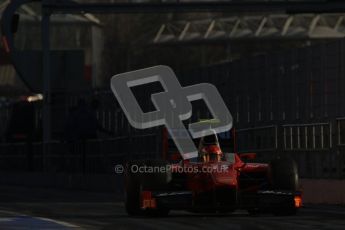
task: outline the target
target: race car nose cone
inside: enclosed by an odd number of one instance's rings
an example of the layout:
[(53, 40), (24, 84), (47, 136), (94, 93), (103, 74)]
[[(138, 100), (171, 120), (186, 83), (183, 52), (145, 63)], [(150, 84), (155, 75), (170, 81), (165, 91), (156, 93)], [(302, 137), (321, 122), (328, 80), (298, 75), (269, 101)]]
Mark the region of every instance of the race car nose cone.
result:
[(212, 176), (216, 185), (218, 184), (227, 185), (236, 185), (237, 181), (236, 180), (236, 176), (235, 171), (231, 165), (218, 165), (218, 166), (217, 170), (212, 172)]

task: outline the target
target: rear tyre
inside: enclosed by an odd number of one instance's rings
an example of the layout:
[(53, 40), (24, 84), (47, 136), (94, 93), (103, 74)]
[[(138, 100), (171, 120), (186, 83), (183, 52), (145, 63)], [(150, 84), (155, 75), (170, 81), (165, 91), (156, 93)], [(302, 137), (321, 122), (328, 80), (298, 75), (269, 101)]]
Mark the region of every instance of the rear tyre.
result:
[(143, 189), (152, 191), (157, 190), (163, 190), (167, 189), (172, 178), (171, 168), (168, 166), (170, 166), (168, 162), (164, 160), (160, 160), (155, 159), (151, 160), (145, 160), (143, 164), (145, 165), (148, 170), (152, 169), (146, 173), (141, 174)]
[(127, 213), (131, 216), (135, 216), (144, 214), (144, 213), (140, 206), (141, 204), (141, 199), (140, 197), (142, 189), (141, 183), (140, 176), (135, 174), (131, 172), (130, 167), (135, 164), (139, 164), (141, 162), (130, 162), (126, 164), (125, 179), (125, 208)]
[(270, 164), (272, 184), (273, 188), (279, 190), (283, 190), (296, 191), (298, 187), (298, 174), (297, 165), (296, 163), (293, 159), (285, 157), (283, 158), (278, 158), (272, 161)]
[[(284, 190), (294, 192), (298, 189), (298, 175), (297, 164), (293, 159), (285, 157), (281, 157), (274, 160), (270, 163), (271, 176), (272, 182), (272, 188), (275, 190)], [(285, 205), (279, 208), (275, 208), (273, 211), (274, 214), (279, 215), (295, 215), (297, 211), (294, 205), (294, 201), (292, 200)]]
[(297, 209), (294, 207), (289, 207), (291, 208), (280, 209), (274, 210), (273, 214), (277, 216), (292, 216), (297, 214)]
[(150, 210), (146, 210), (146, 213), (145, 214), (151, 217), (165, 217), (169, 215), (170, 210), (166, 208), (159, 207), (156, 209)]

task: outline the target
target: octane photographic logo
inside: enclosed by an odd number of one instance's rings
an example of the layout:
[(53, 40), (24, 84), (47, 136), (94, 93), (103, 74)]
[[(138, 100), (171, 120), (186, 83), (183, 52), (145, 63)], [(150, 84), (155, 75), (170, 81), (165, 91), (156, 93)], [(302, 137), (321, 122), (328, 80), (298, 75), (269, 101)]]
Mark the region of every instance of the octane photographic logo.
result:
[[(169, 133), (182, 156), (183, 159), (190, 159), (198, 156), (198, 152), (191, 138), (197, 138), (227, 131), (231, 129), (232, 125), (232, 117), (216, 87), (208, 83), (203, 83), (182, 87), (173, 71), (170, 67), (161, 65), (124, 73), (116, 75), (111, 78), (111, 88), (126, 116), (130, 124), (137, 129), (144, 129), (158, 126), (165, 125)], [(141, 85), (152, 83), (158, 81), (161, 83), (165, 92), (156, 93), (151, 95), (151, 99), (157, 111), (143, 113), (135, 97), (130, 88)], [(188, 125), (188, 131), (185, 127), (182, 121), (190, 118), (192, 114), (192, 106), (191, 101), (204, 100), (214, 119), (218, 119), (218, 122), (209, 123), (203, 122), (193, 123)], [(174, 130), (179, 130), (179, 135), (174, 135)]]
[[(189, 166), (184, 165), (183, 167), (179, 167), (172, 169), (172, 165), (169, 164), (164, 166), (152, 166), (142, 165), (140, 166), (136, 164), (134, 164), (129, 167), (129, 171), (132, 173), (164, 173), (173, 171), (177, 173), (196, 173), (194, 174), (203, 173), (211, 173), (215, 172), (220, 173), (226, 172), (228, 169), (228, 165), (196, 165), (187, 165)], [(115, 173), (118, 174), (122, 174), (124, 171), (124, 167), (121, 165), (116, 165), (115, 168)]]

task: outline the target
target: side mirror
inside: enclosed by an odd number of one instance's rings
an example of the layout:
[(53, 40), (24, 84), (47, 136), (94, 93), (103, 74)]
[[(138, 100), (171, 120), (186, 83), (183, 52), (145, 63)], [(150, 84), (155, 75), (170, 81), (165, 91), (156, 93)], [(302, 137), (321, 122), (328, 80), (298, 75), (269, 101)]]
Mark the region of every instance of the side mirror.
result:
[(239, 154), (239, 157), (243, 160), (252, 160), (256, 158), (256, 153), (241, 153), (243, 154)]

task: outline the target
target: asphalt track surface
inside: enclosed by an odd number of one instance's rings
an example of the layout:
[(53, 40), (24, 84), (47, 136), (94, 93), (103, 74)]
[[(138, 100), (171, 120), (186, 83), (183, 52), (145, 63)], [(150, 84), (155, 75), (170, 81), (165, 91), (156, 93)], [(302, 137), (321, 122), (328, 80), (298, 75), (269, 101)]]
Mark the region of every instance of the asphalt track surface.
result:
[(135, 218), (127, 216), (122, 203), (115, 194), (78, 191), (47, 189), (37, 189), (18, 187), (0, 187), (0, 230), (16, 230), (37, 229), (52, 230), (97, 229), (171, 229), (175, 230), (180, 229), (241, 229), (245, 230), (256, 229), (292, 230), (297, 229), (345, 229), (345, 206), (335, 206), (307, 205), (295, 216), (276, 216), (265, 214), (266, 215), (251, 216), (245, 211), (240, 210), (229, 214), (197, 214), (181, 211), (172, 211), (168, 217), (160, 218)]

